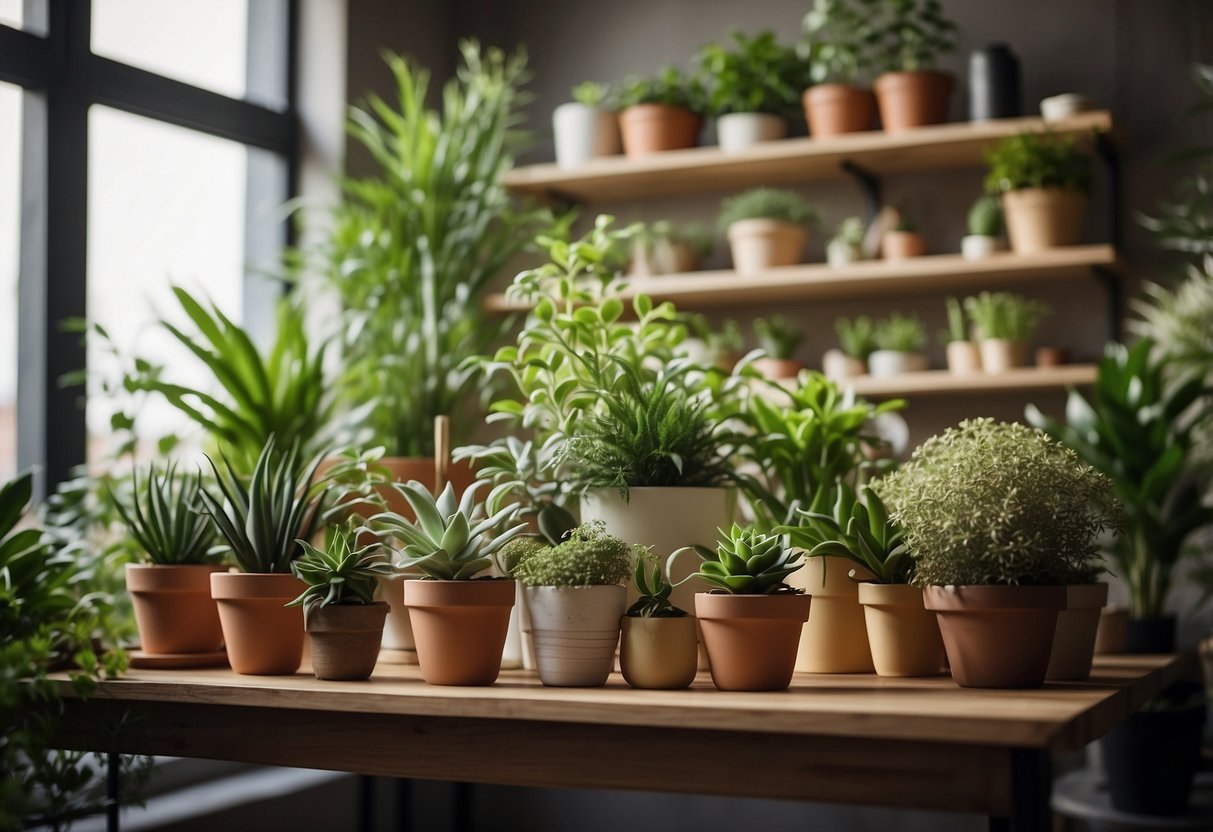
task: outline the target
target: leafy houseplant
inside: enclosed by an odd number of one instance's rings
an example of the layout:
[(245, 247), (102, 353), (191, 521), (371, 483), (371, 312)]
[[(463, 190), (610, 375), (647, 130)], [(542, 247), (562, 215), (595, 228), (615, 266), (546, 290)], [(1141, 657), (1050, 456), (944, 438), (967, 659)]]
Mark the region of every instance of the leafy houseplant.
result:
[(656, 152), (693, 147), (698, 143), (698, 138), (707, 104), (706, 93), (702, 80), (696, 75), (687, 75), (675, 68), (668, 66), (652, 77), (631, 77), (621, 82), (618, 92), (619, 119), (625, 155), (633, 158)]
[(987, 151), (986, 158), (989, 168), (986, 179), (986, 190), (992, 194), (1000, 194), (1007, 228), (1013, 250), (1017, 253), (1029, 253), (1077, 243), (1081, 236), (1083, 216), (1092, 184), (1092, 163), (1090, 155), (1078, 146), (1074, 139), (1046, 131), (1024, 133), (1004, 139)]
[(577, 167), (594, 158), (615, 155), (621, 152), (618, 118), (615, 114), (614, 91), (608, 86), (592, 82), (584, 82), (572, 88), (572, 100), (555, 108), (551, 116), (555, 141), (556, 163), (562, 167)]
[(718, 221), (719, 228), (729, 239), (735, 271), (743, 274), (779, 266), (793, 265), (800, 262), (807, 237), (808, 227), (816, 221), (816, 214), (812, 207), (795, 192), (771, 188), (757, 188), (723, 200)]
[(870, 317), (861, 315), (853, 319), (842, 317), (835, 320), (835, 328), (840, 348), (827, 351), (823, 358), (823, 369), (826, 376), (834, 381), (844, 381), (851, 378), (863, 375), (867, 372), (867, 360), (876, 348), (875, 337), (875, 325)]
[(701, 74), (711, 79), (707, 100), (709, 113), (718, 117), (717, 130), (721, 149), (727, 153), (742, 150), (757, 142), (783, 138), (787, 133), (789, 120), (799, 115), (799, 97), (807, 82), (802, 64), (793, 48), (780, 45), (772, 31), (764, 31), (751, 37), (735, 30), (730, 35), (730, 45), (714, 44), (703, 47), (695, 59)]
[(869, 372), (874, 377), (927, 370), (927, 358), (921, 351), (927, 341), (925, 327), (917, 316), (894, 313), (888, 318), (877, 322), (873, 336), (877, 349), (868, 357)]
[(954, 77), (935, 68), (939, 58), (955, 49), (957, 26), (945, 17), (939, 0), (860, 0), (867, 13), (867, 44), (872, 61), (884, 71), (874, 82), (883, 128), (890, 133), (946, 121)]
[(804, 365), (793, 357), (797, 348), (804, 339), (804, 334), (782, 315), (775, 315), (768, 318), (757, 318), (753, 323), (753, 329), (761, 347), (767, 355), (752, 362), (752, 366), (766, 377), (773, 380), (794, 378)]
[(969, 374), (982, 371), (981, 353), (978, 345), (971, 340), (969, 329), (961, 302), (955, 297), (949, 297), (946, 302), (948, 325), (948, 329), (940, 333), (946, 345), (948, 369), (955, 374)]
[(876, 100), (864, 77), (869, 67), (869, 14), (865, 4), (842, 0), (817, 0), (803, 19), (803, 36), (797, 48), (800, 55), (807, 61), (810, 84), (802, 97), (811, 135), (819, 138), (871, 129), (876, 112)]
[(965, 299), (965, 307), (976, 331), (981, 352), (982, 367), (987, 373), (1003, 372), (1012, 367), (1025, 366), (1028, 362), (1028, 343), (1048, 309), (1043, 303), (1005, 292), (983, 292), (976, 296)]
[(670, 601), (673, 586), (658, 559), (645, 555), (637, 557), (633, 583), (640, 597), (627, 610), (621, 622), (620, 665), (625, 680), (633, 687), (651, 689), (676, 689), (688, 687), (696, 676), (698, 661), (698, 641), (695, 619)]
[(967, 216), (967, 225), (968, 233), (962, 240), (962, 255), (965, 259), (974, 260), (986, 258), (1000, 249), (1003, 230), (1003, 214), (1000, 199), (990, 194), (984, 194), (973, 203)]

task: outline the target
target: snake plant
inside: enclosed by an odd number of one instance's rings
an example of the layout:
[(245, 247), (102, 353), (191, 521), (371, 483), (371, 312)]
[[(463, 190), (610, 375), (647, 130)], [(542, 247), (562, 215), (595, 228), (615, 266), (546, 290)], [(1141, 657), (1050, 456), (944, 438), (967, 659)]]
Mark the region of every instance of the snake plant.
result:
[[(806, 550), (809, 557), (835, 556), (845, 558), (874, 574), (877, 582), (883, 584), (907, 584), (913, 569), (913, 561), (905, 541), (905, 530), (889, 519), (888, 512), (880, 498), (871, 488), (864, 486), (860, 492), (861, 500), (847, 484), (840, 484), (832, 507), (827, 514), (818, 503), (806, 509), (797, 509), (799, 524), (780, 527), (776, 531), (787, 534), (791, 543)], [(829, 491), (817, 492), (824, 497)]]
[(783, 535), (765, 533), (753, 527), (743, 527), (734, 523), (728, 533), (721, 529), (721, 538), (715, 551), (696, 544), (693, 549), (704, 559), (697, 576), (730, 594), (767, 594), (794, 590), (783, 583), (784, 579), (803, 565), (803, 556), (786, 545)]
[(141, 483), (137, 473), (132, 473), (133, 489), (129, 504), (110, 489), (111, 498), (118, 513), (131, 536), (144, 552), (149, 563), (161, 565), (205, 564), (213, 560), (213, 549), (216, 539), (215, 528), (201, 507), (201, 474), (177, 473), (174, 463), (161, 472), (151, 465)]

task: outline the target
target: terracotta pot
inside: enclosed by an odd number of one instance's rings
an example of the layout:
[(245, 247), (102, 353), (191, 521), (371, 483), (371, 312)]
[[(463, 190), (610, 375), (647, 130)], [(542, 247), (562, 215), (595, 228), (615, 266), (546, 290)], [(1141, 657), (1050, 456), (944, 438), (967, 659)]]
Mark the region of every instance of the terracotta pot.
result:
[(978, 373), (982, 371), (982, 362), (980, 349), (976, 343), (969, 341), (951, 341), (946, 346), (946, 357), (949, 371), (955, 374), (962, 375)]
[(125, 569), (127, 589), (130, 595), (143, 652), (150, 654), (214, 653), (222, 649), (224, 641), (216, 604), (211, 595), (210, 575), (228, 570), (226, 566), (209, 564), (201, 565), (174, 565), (126, 564)]
[(930, 586), (923, 591), (926, 608), (937, 613), (952, 674), (960, 687), (1023, 688), (1038, 686), (1044, 681), (1051, 653), (1058, 613), (1065, 608), (1067, 594), (1065, 586), (1001, 586)]
[(696, 618), (691, 615), (679, 617), (645, 617), (624, 615), (621, 621), (620, 665), (624, 679), (633, 687), (645, 689), (679, 689), (688, 687), (694, 680), (698, 669), (698, 639)]
[(876, 99), (872, 90), (841, 84), (817, 84), (805, 90), (802, 99), (810, 134), (815, 138), (827, 138), (835, 135), (872, 130), (876, 109)]
[(770, 268), (800, 264), (808, 235), (807, 230), (803, 225), (770, 219), (747, 219), (732, 223), (727, 230), (734, 270), (742, 274), (757, 272)]
[(1068, 350), (1063, 347), (1049, 347), (1038, 347), (1035, 352), (1035, 366), (1043, 368), (1050, 368), (1063, 366), (1067, 363), (1068, 355)]
[(751, 365), (756, 370), (765, 377), (772, 380), (780, 380), (795, 379), (799, 373), (805, 366), (802, 362), (789, 359), (777, 359), (766, 357), (754, 360)]
[(526, 587), (525, 591), (532, 629), (537, 670), (541, 683), (552, 686), (591, 687), (603, 686), (612, 670), (620, 633), (620, 620), (626, 607), (626, 590), (620, 586), (549, 587)]
[(1095, 655), (1117, 655), (1126, 653), (1127, 635), (1129, 616), (1129, 610), (1125, 607), (1105, 607), (1101, 612), (1096, 636)]
[(838, 349), (830, 349), (824, 353), (822, 362), (824, 374), (833, 381), (845, 381), (866, 374), (867, 368), (863, 360), (846, 354)]
[(389, 612), (388, 605), (382, 601), (371, 604), (329, 605), (315, 608), (307, 615), (305, 627), (310, 647), (313, 672), (318, 679), (355, 681), (367, 679), (372, 674), (378, 659), (385, 619)]
[(681, 241), (662, 238), (648, 244), (638, 239), (634, 244), (628, 272), (631, 277), (652, 277), (669, 274), (682, 274), (696, 271), (699, 267), (699, 257), (691, 246)]
[(621, 146), (617, 116), (614, 112), (578, 102), (567, 102), (556, 107), (552, 115), (556, 160), (559, 167), (577, 167), (595, 158), (620, 154)]
[(985, 338), (980, 340), (978, 344), (980, 351), (982, 368), (984, 372), (993, 374), (1002, 373), (1014, 368), (1028, 366), (1028, 344), (1024, 342)]
[(810, 595), (795, 593), (782, 593), (767, 595), (733, 595), (721, 593), (698, 593), (694, 601), (708, 655), (713, 682), (719, 690), (758, 691), (787, 689), (794, 671), (801, 628), (810, 617)]
[(626, 108), (619, 115), (619, 122), (625, 154), (631, 159), (657, 152), (696, 147), (703, 119), (686, 108), (659, 104), (641, 104)]
[(761, 142), (772, 141), (786, 138), (788, 131), (788, 121), (781, 116), (765, 113), (728, 113), (717, 118), (717, 133), (719, 148), (726, 153), (735, 153), (743, 151)]
[(874, 378), (891, 376), (914, 372), (926, 371), (929, 367), (929, 360), (925, 354), (916, 352), (906, 352), (894, 350), (876, 350), (868, 357), (868, 366), (870, 375)]
[(1080, 243), (1083, 223), (1088, 199), (1084, 194), (1055, 187), (1019, 189), (1002, 194), (1002, 203), (1007, 231), (1013, 251), (1019, 255)]
[(858, 585), (858, 599), (864, 610), (867, 634), (874, 666), (877, 674), (888, 677), (921, 677), (940, 675), (944, 659), (943, 643), (935, 613), (925, 610), (922, 588), (913, 586), (863, 583)]
[(1046, 676), (1047, 681), (1074, 681), (1087, 679), (1090, 675), (1101, 611), (1107, 601), (1109, 587), (1105, 582), (1086, 585), (1071, 585), (1066, 587), (1067, 592), (1066, 607), (1058, 616), (1052, 650)]
[(492, 685), (498, 676), (512, 609), (515, 599), (515, 582), (506, 578), (462, 581), (410, 580), (404, 581), (404, 600), (412, 625), (422, 677), (430, 685)]
[(882, 259), (894, 261), (923, 256), (926, 250), (925, 239), (919, 232), (899, 231), (886, 231), (882, 236), (880, 246)]
[(965, 260), (978, 260), (988, 258), (1003, 249), (1002, 238), (984, 235), (967, 235), (962, 238), (961, 254)]
[(291, 675), (299, 669), (302, 659), (304, 643), (304, 626), (302, 608), (283, 606), (302, 593), (306, 585), (290, 574), (220, 572), (210, 576), (212, 597), (216, 600), (223, 633), (232, 669), (237, 673), (247, 675)]
[[(863, 609), (858, 600), (858, 581), (871, 580), (872, 574), (846, 559), (837, 557), (809, 558), (804, 567), (789, 576), (788, 584), (802, 589), (813, 598), (812, 614), (803, 626), (795, 666), (797, 672), (830, 673), (872, 673), (874, 669)], [(856, 570), (856, 580), (849, 576), (851, 570)]]
[(877, 78), (874, 85), (883, 128), (886, 132), (895, 133), (927, 125), (944, 123), (948, 120), (949, 106), (954, 82), (951, 74), (937, 71), (914, 71), (910, 72), (887, 72)]

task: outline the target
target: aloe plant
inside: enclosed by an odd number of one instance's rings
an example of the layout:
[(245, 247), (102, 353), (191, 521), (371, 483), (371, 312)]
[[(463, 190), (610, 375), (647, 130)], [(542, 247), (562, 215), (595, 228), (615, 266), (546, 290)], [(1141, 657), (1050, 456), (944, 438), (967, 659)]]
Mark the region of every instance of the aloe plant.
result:
[(687, 616), (687, 611), (673, 605), (670, 599), (673, 590), (673, 586), (666, 573), (660, 560), (647, 553), (637, 558), (633, 581), (640, 598), (627, 609), (625, 614), (634, 617), (655, 617), (666, 618)]
[(162, 473), (153, 465), (149, 466), (141, 486), (137, 472), (132, 473), (132, 493), (129, 505), (110, 489), (111, 499), (124, 524), (150, 563), (164, 565), (206, 564), (214, 560), (215, 529), (202, 507), (200, 495), (202, 485), (200, 474), (178, 473), (175, 463), (170, 463)]
[(981, 339), (1003, 339), (1013, 341), (1028, 341), (1048, 311), (1048, 307), (1041, 302), (1007, 292), (982, 292), (978, 295), (965, 299), (965, 308)]
[(358, 534), (355, 528), (336, 526), (327, 529), (323, 548), (316, 547), (306, 540), (297, 541), (304, 553), (291, 564), (290, 568), (295, 577), (307, 584), (307, 589), (285, 606), (302, 606), (305, 620), (315, 608), (331, 605), (365, 605), (374, 603), (374, 595), (380, 578), (394, 573), (391, 565), (386, 562), (382, 547), (378, 542), (358, 547)]
[(963, 342), (969, 342), (969, 334), (963, 309), (959, 300), (955, 297), (949, 296), (946, 301), (948, 329), (941, 332), (941, 339), (944, 343)]
[[(878, 584), (908, 584), (913, 571), (914, 563), (906, 543), (904, 529), (889, 518), (889, 513), (878, 495), (868, 485), (861, 488), (860, 495), (844, 484), (839, 487), (832, 507), (826, 511), (821, 498), (809, 509), (797, 510), (799, 524), (780, 527), (775, 531), (787, 534), (791, 543), (806, 550), (809, 557), (831, 556), (845, 558), (872, 573)], [(824, 490), (818, 493), (824, 497), (828, 492)]]
[(757, 595), (799, 591), (785, 585), (783, 580), (803, 565), (803, 556), (786, 545), (782, 535), (765, 533), (754, 528), (733, 524), (729, 531), (720, 530), (721, 537), (715, 550), (699, 545), (692, 547), (703, 561), (696, 575), (719, 589), (732, 594)]
[(875, 325), (870, 317), (861, 315), (853, 319), (839, 317), (835, 322), (835, 330), (838, 336), (840, 349), (850, 357), (865, 361), (876, 348), (875, 335)]
[(916, 315), (904, 315), (894, 312), (889, 318), (881, 320), (876, 324), (873, 339), (878, 349), (902, 352), (915, 352), (922, 349), (927, 339), (925, 327)]

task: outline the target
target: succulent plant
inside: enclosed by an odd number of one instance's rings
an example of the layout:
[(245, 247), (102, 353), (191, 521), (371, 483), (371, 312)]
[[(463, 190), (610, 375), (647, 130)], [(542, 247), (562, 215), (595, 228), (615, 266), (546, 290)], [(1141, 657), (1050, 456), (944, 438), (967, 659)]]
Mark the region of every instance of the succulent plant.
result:
[(785, 316), (776, 314), (768, 318), (756, 318), (753, 323), (753, 331), (763, 349), (771, 359), (788, 360), (792, 358), (797, 348), (804, 339), (804, 333), (793, 325)]
[(955, 297), (948, 297), (946, 301), (948, 325), (948, 329), (941, 332), (941, 338), (945, 343), (958, 342), (966, 342), (970, 340), (968, 329), (963, 309), (959, 300)]
[(132, 473), (132, 492), (129, 504), (110, 489), (114, 506), (131, 536), (143, 551), (149, 563), (163, 565), (205, 564), (215, 560), (213, 549), (216, 543), (215, 528), (210, 519), (201, 509), (201, 474), (177, 473), (174, 463), (161, 472), (152, 464), (141, 484), (137, 471)]
[[(859, 499), (849, 485), (839, 484), (834, 503), (827, 513), (824, 506), (816, 504), (807, 510), (798, 508), (799, 524), (780, 527), (775, 531), (787, 534), (791, 543), (805, 549), (810, 557), (835, 556), (845, 558), (873, 573), (880, 584), (907, 584), (915, 566), (905, 541), (905, 530), (890, 518), (886, 508), (878, 495), (868, 486), (861, 487)], [(824, 489), (817, 493), (823, 496), (821, 503), (828, 492)]]
[(697, 575), (725, 592), (736, 594), (756, 595), (798, 591), (784, 584), (784, 579), (803, 565), (803, 556), (786, 545), (782, 535), (764, 533), (753, 527), (743, 527), (734, 523), (728, 532), (721, 529), (721, 537), (715, 551), (696, 544), (693, 548), (703, 560)]
[(643, 547), (632, 545), (606, 533), (603, 521), (592, 521), (581, 525), (571, 531), (565, 540), (554, 546), (519, 542), (511, 546), (512, 574), (526, 586), (572, 587), (622, 584), (631, 571), (633, 558), (637, 558), (648, 550)]
[(381, 544), (377, 543), (359, 547), (357, 529), (334, 526), (327, 530), (323, 550), (304, 540), (298, 541), (305, 553), (291, 564), (291, 573), (309, 586), (286, 606), (303, 606), (305, 623), (313, 608), (331, 605), (349, 605), (372, 604), (379, 578), (393, 574), (392, 566), (386, 562)]
[(876, 348), (875, 337), (875, 325), (870, 317), (862, 315), (852, 319), (841, 317), (835, 320), (835, 330), (838, 336), (840, 349), (848, 356), (865, 361)]
[(994, 196), (986, 194), (979, 197), (971, 207), (967, 217), (968, 234), (976, 236), (998, 237), (1003, 231), (1003, 214), (1000, 200)]
[(634, 584), (640, 596), (638, 600), (627, 609), (626, 615), (636, 617), (683, 617), (687, 615), (686, 611), (673, 605), (670, 600), (673, 587), (661, 562), (650, 554), (646, 554), (637, 558), (634, 576)]
[(902, 352), (915, 352), (923, 348), (927, 338), (924, 326), (917, 316), (894, 313), (876, 324), (873, 339), (878, 349)]
[(965, 307), (981, 339), (1003, 339), (1013, 341), (1027, 341), (1035, 331), (1040, 321), (1048, 313), (1048, 307), (1043, 303), (1008, 292), (983, 292), (978, 295), (965, 299)]

